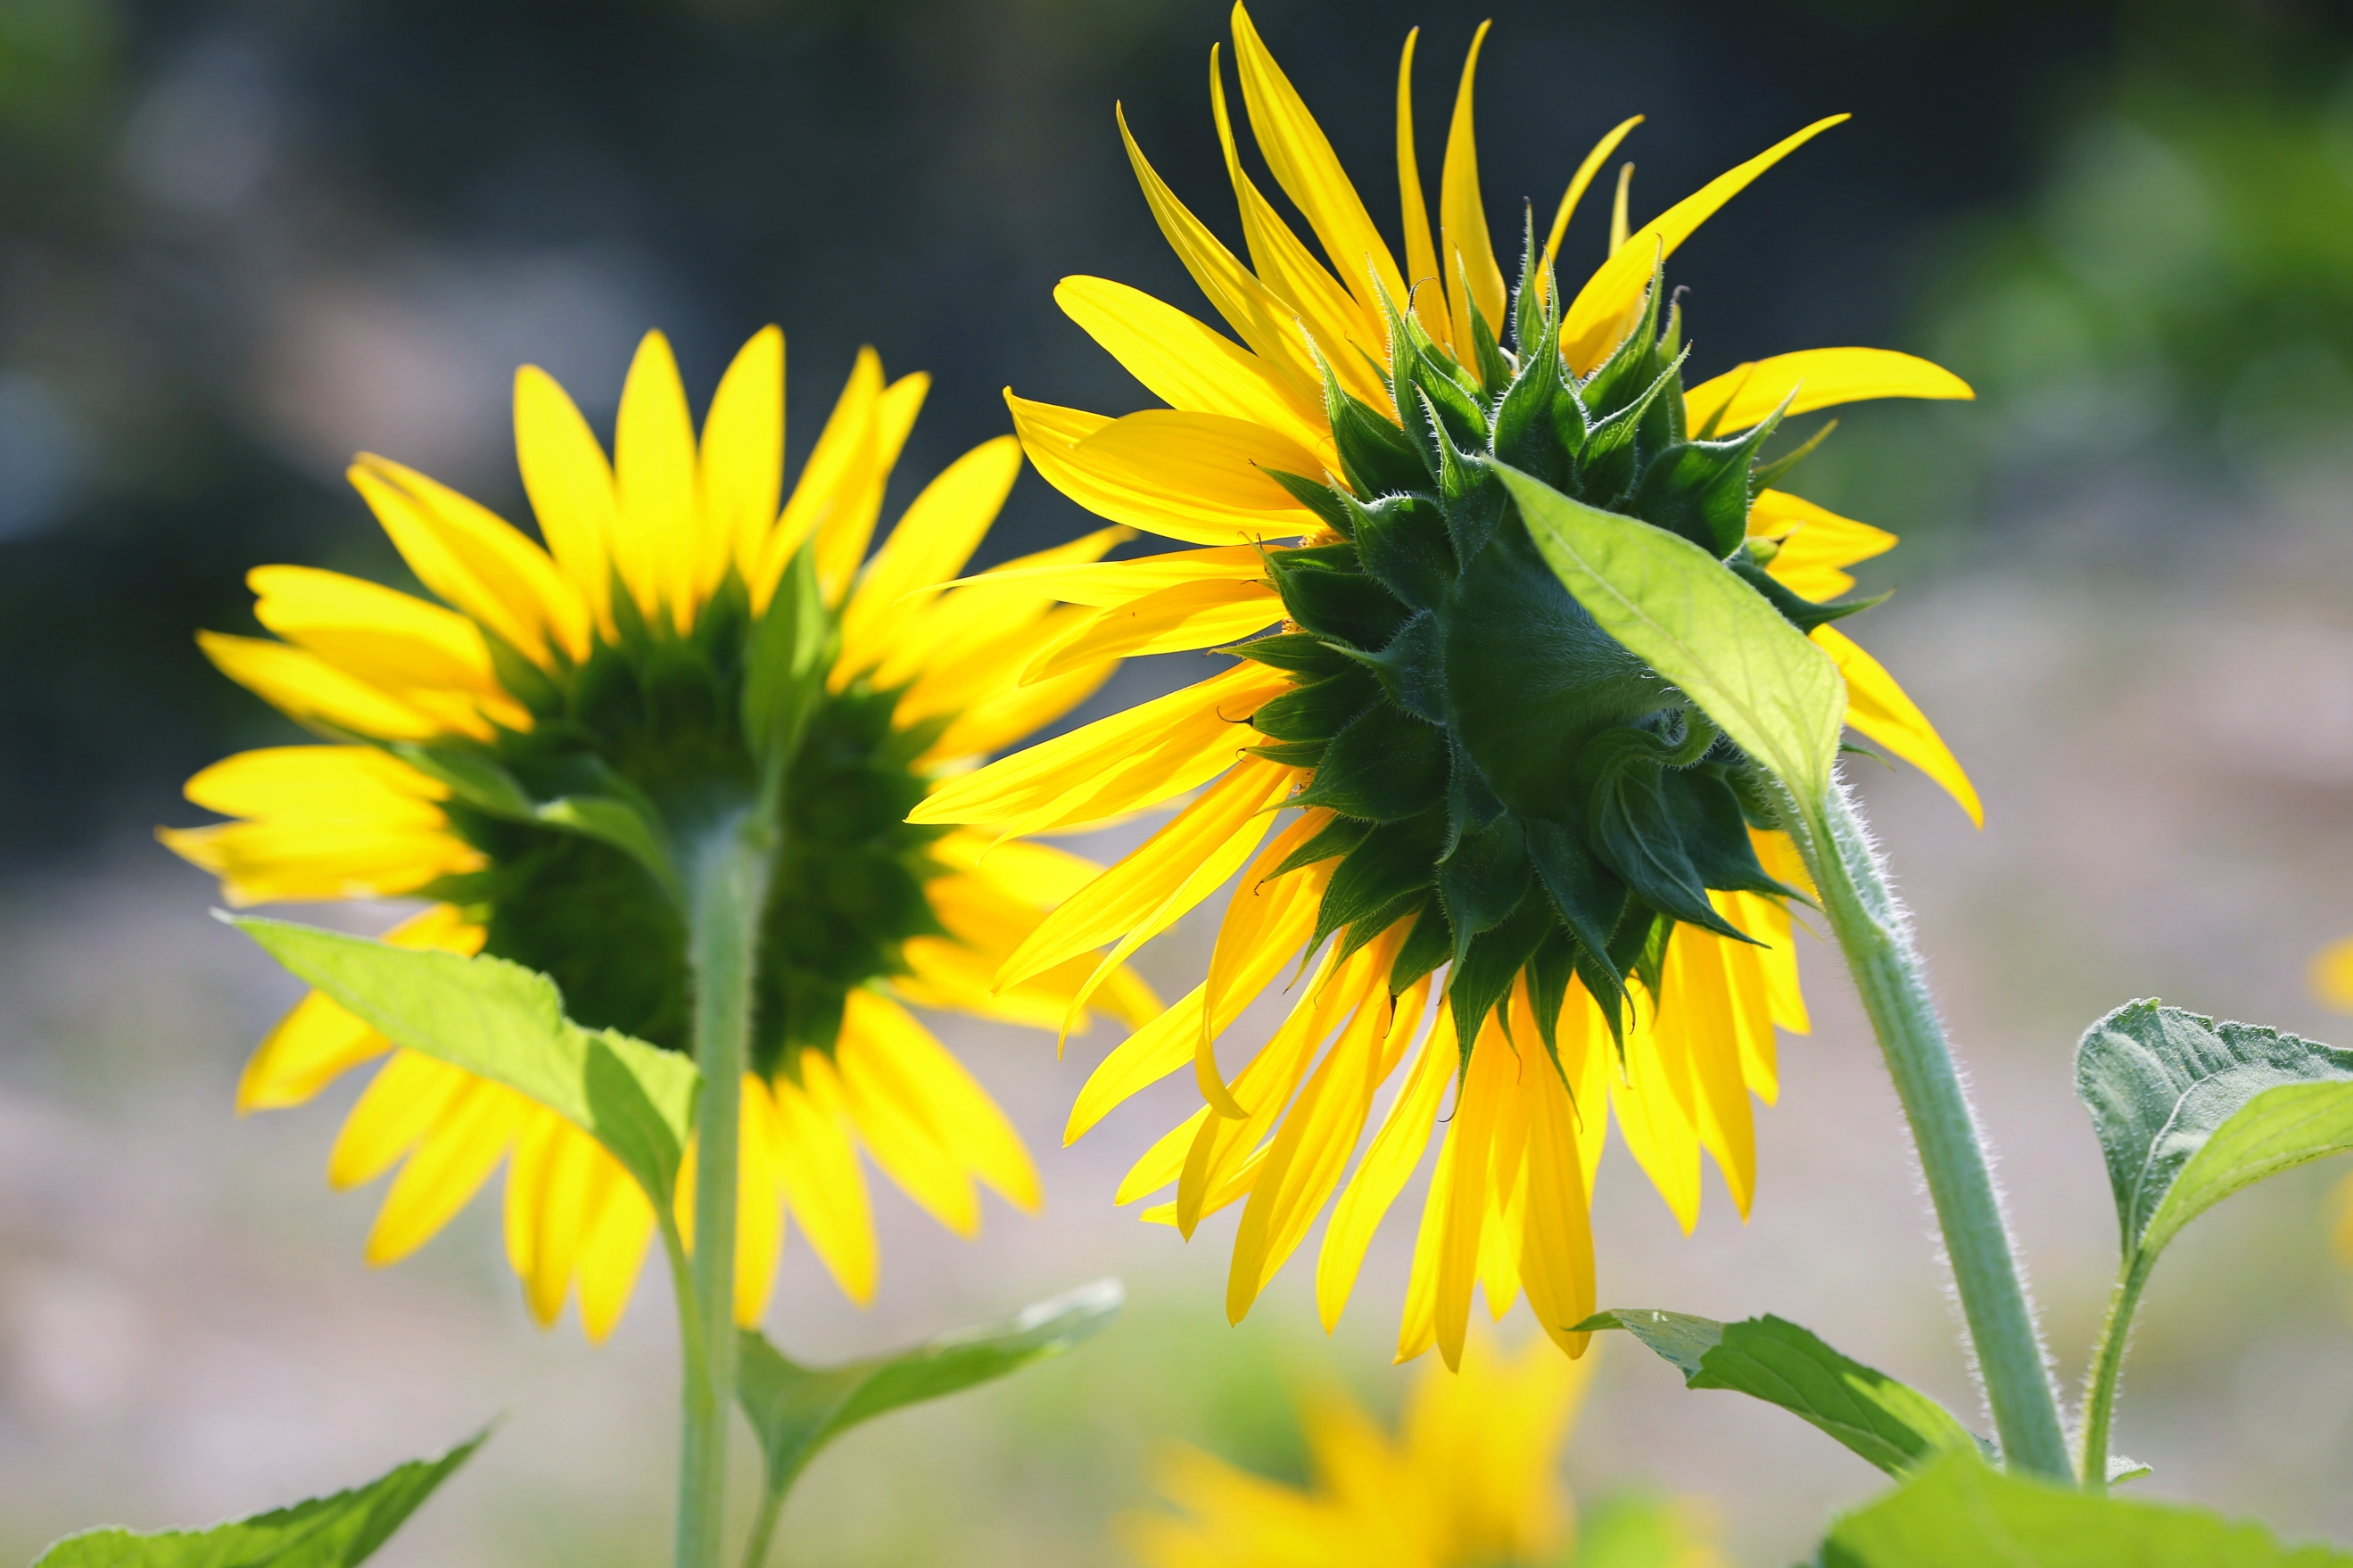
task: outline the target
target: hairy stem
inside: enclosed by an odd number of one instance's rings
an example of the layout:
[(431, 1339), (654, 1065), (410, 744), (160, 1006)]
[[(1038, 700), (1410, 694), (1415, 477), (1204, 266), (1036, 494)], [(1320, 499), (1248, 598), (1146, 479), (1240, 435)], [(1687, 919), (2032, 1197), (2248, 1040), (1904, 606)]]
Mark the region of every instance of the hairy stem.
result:
[(2137, 1307), (2155, 1258), (2137, 1251), (2124, 1261), (2100, 1335), (2086, 1387), (2085, 1419), (2081, 1441), (2080, 1477), (2083, 1489), (2094, 1494), (2105, 1492), (2107, 1483), (2110, 1431), (2121, 1369)]
[(678, 1568), (720, 1568), (728, 1447), (734, 1392), (736, 1345), (733, 1314), (739, 1121), (742, 1082), (748, 1057), (759, 924), (767, 889), (772, 847), (762, 828), (763, 813), (733, 813), (697, 845), (690, 872), (690, 958), (695, 990), (694, 1047), (702, 1083), (698, 1112), (691, 1281), (691, 1323), (681, 1327), (690, 1352), (684, 1389), (680, 1498), (675, 1559)]
[(1898, 907), (1856, 811), (1841, 787), (1834, 784), (1817, 812), (1808, 814), (1807, 861), (1880, 1044), (1915, 1139), (2006, 1461), (2010, 1467), (2066, 1480), (2072, 1472), (2064, 1436), (2033, 1317), (1990, 1173), (1987, 1150), (1926, 984), (1925, 965), (1904, 931)]

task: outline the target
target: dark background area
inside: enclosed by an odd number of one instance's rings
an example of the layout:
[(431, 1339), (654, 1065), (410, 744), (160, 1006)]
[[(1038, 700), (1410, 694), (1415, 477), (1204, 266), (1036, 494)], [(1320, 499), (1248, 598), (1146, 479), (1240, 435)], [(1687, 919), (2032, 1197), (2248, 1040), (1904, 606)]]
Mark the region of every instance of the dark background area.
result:
[[(786, 326), (796, 450), (814, 429), (859, 342), (938, 378), (901, 485), (1007, 426), (997, 388), (1118, 410), (1140, 395), (1050, 304), (1053, 280), (1078, 270), (1119, 277), (1198, 308), (1136, 195), (1111, 122), (1116, 97), (1163, 173), (1213, 226), (1233, 227), (1203, 90), (1224, 7), (1179, 0), (878, 0), (859, 4), (321, 0), (196, 5), (8, 0), (0, 4), (0, 866), (43, 862), (115, 832), (183, 816), (176, 781), (230, 745), (279, 732), (274, 720), (195, 656), (193, 629), (248, 627), (245, 569), (280, 559), (398, 576), (398, 563), (338, 474), (361, 446), (417, 463), (520, 517), (504, 405), (512, 367), (535, 360), (607, 415), (636, 334), (663, 326), (699, 391), (757, 325)], [(1773, 173), (1677, 258), (1704, 367), (1814, 342), (1920, 345), (1919, 301), (1960, 218), (2013, 206), (2041, 174), (2052, 136), (2136, 58), (2221, 81), (2333, 85), (2347, 19), (2319, 7), (1805, 0), (1770, 5), (1683, 0), (1639, 5), (1500, 4), (1482, 76), (1480, 137), (1491, 213), (1551, 204), (1591, 139), (1630, 111), (1651, 117), (1631, 141), (1638, 218), (1824, 111), (1858, 117)], [(1342, 5), (1269, 1), (1257, 20), (1387, 223), (1395, 217), (1389, 89), (1403, 33), (1424, 26), (1417, 98), (1431, 199), (1455, 74), (1479, 11), (1372, 0)], [(1008, 555), (1079, 530), (1082, 518), (1033, 477), (1020, 487), (990, 552)], [(1571, 264), (1599, 251), (1603, 191), (1570, 241)]]

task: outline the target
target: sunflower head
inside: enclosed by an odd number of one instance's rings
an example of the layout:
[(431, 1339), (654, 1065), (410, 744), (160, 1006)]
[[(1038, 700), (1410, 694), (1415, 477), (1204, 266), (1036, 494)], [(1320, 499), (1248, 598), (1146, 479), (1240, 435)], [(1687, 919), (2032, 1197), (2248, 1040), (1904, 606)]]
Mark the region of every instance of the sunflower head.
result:
[(1315, 938), (1345, 929), (1358, 942), (1414, 918), (1389, 976), (1396, 991), (1450, 961), (1458, 1035), (1468, 1040), (1525, 969), (1540, 1025), (1556, 1018), (1571, 979), (1578, 977), (1618, 1025), (1629, 974), (1651, 984), (1675, 921), (1738, 938), (1708, 890), (1786, 894), (1757, 861), (1748, 829), (1776, 825), (1748, 761), (1690, 701), (1599, 627), (1539, 557), (1495, 470), (1507, 464), (1593, 507), (1641, 519), (1696, 542), (1760, 589), (1803, 631), (1846, 612), (1801, 600), (1767, 576), (1746, 531), (1778, 410), (1732, 436), (1687, 424), (1681, 318), (1655, 266), (1641, 314), (1607, 358), (1581, 377), (1564, 360), (1558, 296), (1531, 235), (1508, 322), (1493, 324), (1465, 287), (1469, 352), (1442, 347), (1412, 312), (1388, 300), (1387, 405), (1364, 402), (1326, 374), (1324, 401), (1344, 484), (1282, 474), (1277, 480), (1329, 525), (1333, 541), (1266, 555), (1289, 627), (1232, 651), (1288, 672), (1296, 686), (1253, 715), (1268, 758), (1314, 771), (1294, 804), (1329, 809), (1333, 819), (1283, 868), (1335, 858)]

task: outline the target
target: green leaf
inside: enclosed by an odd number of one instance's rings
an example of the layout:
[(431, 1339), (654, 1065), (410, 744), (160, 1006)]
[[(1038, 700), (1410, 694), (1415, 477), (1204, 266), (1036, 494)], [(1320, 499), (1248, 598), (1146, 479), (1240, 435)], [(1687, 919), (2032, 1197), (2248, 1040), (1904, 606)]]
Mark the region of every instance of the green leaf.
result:
[(777, 582), (768, 605), (753, 630), (742, 700), (742, 723), (754, 754), (763, 760), (764, 773), (780, 774), (796, 751), (831, 660), (826, 657), (828, 641), (835, 626), (824, 605), (817, 575), (814, 547), (805, 544), (793, 557)]
[(396, 1043), (504, 1085), (543, 1104), (596, 1138), (643, 1185), (659, 1215), (670, 1213), (682, 1151), (691, 1125), (700, 1076), (689, 1058), (610, 1030), (589, 1032), (564, 1016), (559, 989), (544, 975), (501, 959), (395, 948), (375, 941), (294, 923), (252, 917), (223, 917), (258, 942), (290, 972), (327, 994)]
[(1572, 1331), (1623, 1328), (1683, 1373), (1687, 1387), (1727, 1389), (1749, 1394), (1798, 1415), (1883, 1471), (1899, 1475), (1954, 1448), (1978, 1452), (1978, 1440), (1937, 1401), (1835, 1351), (1804, 1328), (1770, 1315), (1732, 1323), (1653, 1310), (1615, 1310), (1588, 1319)]
[(203, 1530), (142, 1533), (118, 1528), (97, 1529), (58, 1540), (37, 1560), (33, 1568), (347, 1568), (370, 1557), (450, 1474), (465, 1463), (490, 1435), (489, 1427), (438, 1457), (408, 1462), (364, 1486)]
[(1745, 752), (1772, 772), (1807, 805), (1820, 800), (1827, 790), (1847, 703), (1843, 682), (1831, 660), (1707, 551), (1662, 529), (1578, 501), (1500, 462), (1493, 466), (1516, 502), (1540, 555), (1601, 628), (1683, 692)]
[(2263, 1526), (2191, 1507), (2095, 1497), (2030, 1477), (1995, 1471), (1971, 1455), (1955, 1452), (1926, 1468), (1892, 1492), (1836, 1521), (1818, 1554), (1820, 1568), (2353, 1568), (2353, 1555), (2320, 1545), (2284, 1546)]
[(2077, 1049), (2076, 1088), (2093, 1120), (2110, 1173), (2126, 1260), (2154, 1257), (2185, 1225), (2221, 1199), (2268, 1174), (2353, 1148), (2353, 1052), (2242, 1023), (2221, 1022), (2143, 999), (2119, 1008), (2090, 1026)]
[(737, 1397), (758, 1436), (765, 1461), (767, 1490), (781, 1495), (825, 1444), (854, 1426), (902, 1406), (935, 1399), (1010, 1373), (1033, 1361), (1064, 1352), (1100, 1331), (1123, 1305), (1125, 1292), (1116, 1279), (1104, 1279), (1030, 1307), (1005, 1323), (951, 1331), (905, 1352), (827, 1368), (807, 1368), (787, 1359), (755, 1331), (744, 1331), (740, 1338)]

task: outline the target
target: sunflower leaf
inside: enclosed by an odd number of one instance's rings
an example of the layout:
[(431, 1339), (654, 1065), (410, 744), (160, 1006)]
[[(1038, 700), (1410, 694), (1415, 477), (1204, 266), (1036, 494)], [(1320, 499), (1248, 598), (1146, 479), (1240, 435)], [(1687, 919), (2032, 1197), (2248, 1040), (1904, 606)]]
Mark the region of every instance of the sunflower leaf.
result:
[(2353, 1555), (2320, 1545), (2285, 1546), (2258, 1522), (2228, 1520), (2207, 1510), (2181, 1505), (2096, 1497), (2031, 1477), (1998, 1471), (1970, 1453), (1952, 1451), (1924, 1467), (1900, 1487), (1835, 1521), (1820, 1551), (1816, 1568), (1979, 1568), (1990, 1563), (2031, 1564), (2038, 1568), (2103, 1568), (2127, 1563), (2138, 1568), (2353, 1568)]
[(765, 1461), (766, 1489), (773, 1498), (781, 1496), (825, 1444), (851, 1427), (899, 1407), (935, 1399), (1010, 1373), (1036, 1360), (1062, 1353), (1102, 1331), (1124, 1302), (1124, 1290), (1116, 1279), (1103, 1279), (1032, 1306), (1002, 1323), (950, 1331), (904, 1352), (826, 1368), (805, 1367), (786, 1357), (754, 1330), (740, 1334), (737, 1398), (758, 1437)]
[(700, 1077), (689, 1058), (610, 1030), (590, 1032), (564, 1016), (559, 988), (545, 975), (504, 960), (403, 949), (349, 934), (259, 917), (225, 917), (289, 969), (394, 1042), (505, 1086), (545, 1106), (596, 1138), (642, 1185), (660, 1215), (670, 1212)]
[(2353, 1052), (2239, 1022), (2221, 1022), (2147, 999), (2123, 1005), (2094, 1024), (2082, 1038), (2076, 1057), (2076, 1089), (2092, 1117), (2109, 1171), (2126, 1261), (2154, 1258), (2189, 1221), (2234, 1192), (2279, 1171), (2353, 1148)]
[(1536, 549), (1570, 593), (1605, 631), (1684, 693), (1747, 754), (1776, 773), (1807, 807), (1824, 798), (1845, 712), (1845, 688), (1833, 662), (1761, 596), (1701, 547), (1660, 528), (1578, 501), (1500, 462), (1493, 466), (1516, 502)]
[(450, 1474), (465, 1463), (491, 1434), (489, 1426), (438, 1457), (407, 1462), (364, 1486), (201, 1530), (137, 1532), (115, 1527), (91, 1530), (58, 1541), (35, 1563), (33, 1568), (350, 1568), (370, 1557)]
[(1770, 1315), (1732, 1323), (1653, 1310), (1614, 1310), (1588, 1318), (1571, 1331), (1624, 1329), (1683, 1373), (1687, 1388), (1739, 1391), (1792, 1412), (1887, 1473), (1905, 1474), (1950, 1449), (1979, 1450), (1978, 1442), (1955, 1416), (1934, 1399), (1841, 1353), (1802, 1327)]

